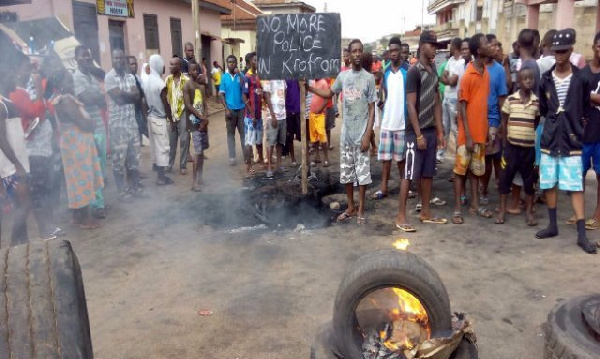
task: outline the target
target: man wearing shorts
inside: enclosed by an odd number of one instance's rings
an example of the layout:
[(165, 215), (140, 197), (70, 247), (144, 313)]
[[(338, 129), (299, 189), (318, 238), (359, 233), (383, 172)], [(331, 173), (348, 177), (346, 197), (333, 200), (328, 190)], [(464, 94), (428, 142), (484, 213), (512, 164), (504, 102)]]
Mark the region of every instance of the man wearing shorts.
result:
[(491, 53), (486, 36), (480, 33), (471, 37), (469, 41), (470, 52), (475, 56), (475, 60), (467, 66), (461, 81), (459, 91), (459, 113), (457, 147), (455, 163), (453, 171), (456, 176), (454, 183), (455, 201), (455, 211), (452, 218), (453, 224), (460, 224), (464, 223), (461, 207), (461, 193), (468, 173), (470, 179), (471, 189), (471, 207), (468, 212), (490, 219), (494, 214), (484, 207), (479, 206), (479, 179), (485, 172), (485, 148), (488, 138), (488, 99), (490, 88), (490, 80), (488, 71), (485, 66), (485, 60)]
[(389, 42), (389, 47), (388, 55), (391, 61), (391, 65), (386, 68), (383, 78), (383, 90), (385, 103), (383, 109), (381, 123), (380, 138), (378, 150), (378, 160), (382, 162), (382, 176), (381, 189), (373, 194), (372, 198), (377, 200), (388, 196), (388, 183), (392, 164), (392, 160), (396, 161), (401, 179), (404, 167), (406, 105), (406, 90), (405, 92), (407, 71), (402, 66), (403, 61), (400, 56), (401, 48), (401, 40), (397, 37), (392, 37)]
[(200, 75), (200, 65), (193, 63), (189, 65), (189, 71), (190, 81), (187, 82), (184, 88), (184, 100), (189, 122), (188, 126), (191, 130), (193, 147), (195, 152), (193, 167), (193, 182), (192, 191), (197, 192), (201, 191), (203, 167), (204, 155), (204, 150), (208, 149), (209, 145), (208, 136), (208, 108), (207, 103), (206, 88)]
[(408, 70), (406, 85), (406, 102), (409, 120), (406, 124), (406, 159), (404, 169), (404, 175), (401, 183), (398, 215), (396, 219), (396, 227), (405, 232), (416, 232), (415, 228), (407, 223), (406, 214), (406, 204), (411, 181), (420, 181), (422, 200), (422, 208), (420, 214), (420, 222), (427, 223), (444, 224), (448, 220), (433, 216), (430, 209), (430, 202), (438, 148), (445, 147), (444, 130), (443, 132), (441, 99), (438, 95), (438, 77), (434, 67), (435, 56), (438, 45), (435, 31), (427, 30), (421, 34), (419, 42), (419, 61)]
[(546, 117), (546, 121), (541, 138), (540, 187), (545, 193), (550, 221), (547, 228), (536, 233), (536, 238), (548, 238), (558, 235), (557, 218), (557, 199), (558, 189), (570, 192), (571, 201), (576, 220), (577, 230), (577, 243), (586, 253), (596, 254), (596, 247), (586, 238), (584, 209), (582, 152), (583, 146), (583, 123), (584, 109), (589, 105), (590, 93), (584, 90), (584, 81), (581, 70), (570, 64), (569, 59), (574, 46), (575, 31), (571, 29), (557, 31), (554, 37), (551, 48), (555, 53), (556, 65), (542, 76), (540, 83), (540, 104), (541, 114)]
[(259, 156), (259, 163), (263, 163), (262, 153), (263, 128), (262, 111), (263, 89), (257, 71), (257, 65), (256, 52), (246, 55), (250, 64), (250, 68), (244, 77), (243, 99), (246, 106), (246, 110), (244, 120), (245, 145), (247, 156), (246, 155), (247, 176), (255, 174), (252, 165), (252, 147), (256, 146)]
[[(314, 94), (309, 107), (310, 108), (309, 119), (309, 133), (310, 141), (313, 146), (315, 153), (314, 161), (311, 162), (311, 166), (316, 166), (316, 164), (320, 162), (320, 153), (319, 146), (323, 149), (324, 160), (323, 167), (329, 167), (328, 146), (328, 141), (329, 137), (327, 136), (326, 123), (327, 111), (332, 105), (331, 99), (321, 97)], [(314, 83), (314, 88), (321, 89), (329, 89), (330, 87), (327, 79), (316, 79)]]
[(263, 88), (265, 95), (269, 99), (267, 103), (269, 108), (270, 118), (267, 122), (267, 141), (269, 146), (267, 149), (267, 164), (268, 168), (266, 178), (273, 178), (272, 161), (273, 149), (276, 147), (277, 161), (276, 165), (277, 169), (284, 170), (281, 164), (281, 160), (284, 146), (286, 142), (287, 133), (286, 124), (286, 106), (285, 102), (286, 96), (286, 80), (272, 80), (270, 81), (264, 81)]
[[(353, 39), (348, 46), (352, 66), (351, 70), (340, 73), (331, 89), (318, 89), (308, 86), (308, 90), (321, 97), (330, 98), (338, 93), (343, 92), (343, 114), (344, 118), (340, 141), (340, 182), (345, 185), (348, 204), (348, 208), (338, 217), (338, 221), (345, 221), (354, 216), (358, 217), (357, 223), (361, 225), (365, 224), (364, 206), (366, 191), (366, 186), (372, 182), (370, 170), (370, 161), (368, 151), (374, 122), (375, 102), (377, 101), (374, 76), (362, 68), (363, 44), (359, 39)], [(353, 198), (353, 185), (356, 181), (359, 186), (359, 205), (357, 210)]]

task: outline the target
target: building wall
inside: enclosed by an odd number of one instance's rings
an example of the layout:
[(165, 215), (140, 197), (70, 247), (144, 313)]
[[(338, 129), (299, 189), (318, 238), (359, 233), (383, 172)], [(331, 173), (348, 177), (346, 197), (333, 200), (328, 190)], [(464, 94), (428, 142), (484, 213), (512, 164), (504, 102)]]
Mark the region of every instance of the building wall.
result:
[[(190, 5), (178, 0), (136, 0), (135, 5), (135, 18), (129, 18), (98, 15), (98, 32), (101, 56), (100, 63), (105, 70), (111, 68), (111, 63), (108, 22), (112, 20), (124, 22), (125, 44), (126, 53), (135, 56), (142, 62), (147, 60), (151, 54), (146, 49), (143, 14), (158, 14), (158, 25), (160, 52), (161, 56), (166, 60), (172, 57), (173, 53), (171, 41), (170, 17), (181, 19), (182, 42), (194, 42), (194, 29)], [(72, 0), (32, 0), (32, 4), (28, 5), (9, 6), (6, 10), (18, 12), (20, 20), (27, 20), (57, 16), (65, 26), (72, 30), (73, 26)], [(201, 9), (199, 18), (201, 31), (217, 36), (221, 35), (221, 25), (220, 14), (209, 10)], [(222, 46), (220, 41), (211, 41), (211, 61), (217, 61), (222, 62)], [(81, 0), (81, 1), (95, 4), (95, 0)]]
[(221, 33), (220, 37), (225, 38), (238, 38), (244, 40), (244, 43), (240, 43), (235, 45), (231, 45), (225, 44), (224, 47), (225, 54), (223, 55), (226, 57), (231, 54), (235, 54), (236, 58), (243, 57), (248, 53), (256, 51), (256, 32), (253, 30), (237, 30), (235, 31), (229, 28), (223, 27)]

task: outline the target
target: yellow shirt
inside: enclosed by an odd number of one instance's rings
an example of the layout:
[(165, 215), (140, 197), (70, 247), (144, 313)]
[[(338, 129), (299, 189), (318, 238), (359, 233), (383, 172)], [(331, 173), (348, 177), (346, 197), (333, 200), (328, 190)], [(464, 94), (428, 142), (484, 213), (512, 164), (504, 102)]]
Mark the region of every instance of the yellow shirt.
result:
[(221, 75), (222, 77), (221, 71), (220, 69), (214, 68), (213, 69), (211, 75), (214, 85), (220, 85), (221, 81)]

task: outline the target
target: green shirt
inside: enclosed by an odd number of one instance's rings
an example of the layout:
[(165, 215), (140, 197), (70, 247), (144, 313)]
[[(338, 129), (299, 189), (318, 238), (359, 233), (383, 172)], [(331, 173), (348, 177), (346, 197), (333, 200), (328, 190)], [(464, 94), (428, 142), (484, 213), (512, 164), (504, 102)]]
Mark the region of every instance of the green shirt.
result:
[[(443, 64), (439, 67), (438, 72), (438, 76), (440, 80), (441, 78), (443, 73), (448, 63), (448, 60), (445, 60)], [(439, 89), (440, 99), (444, 100), (443, 99), (445, 88), (446, 85), (441, 82), (441, 79), (439, 82)]]

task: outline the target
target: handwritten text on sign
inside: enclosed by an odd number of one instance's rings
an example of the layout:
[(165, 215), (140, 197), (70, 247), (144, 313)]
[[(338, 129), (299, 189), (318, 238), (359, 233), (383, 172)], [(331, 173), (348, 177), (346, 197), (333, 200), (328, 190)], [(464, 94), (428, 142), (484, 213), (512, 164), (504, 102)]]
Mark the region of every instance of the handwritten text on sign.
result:
[(341, 24), (339, 14), (327, 13), (319, 13), (315, 14), (283, 14), (257, 17), (257, 42), (258, 72), (262, 79), (275, 79), (304, 78), (308, 79), (332, 77), (338, 74), (340, 70), (341, 38)]

